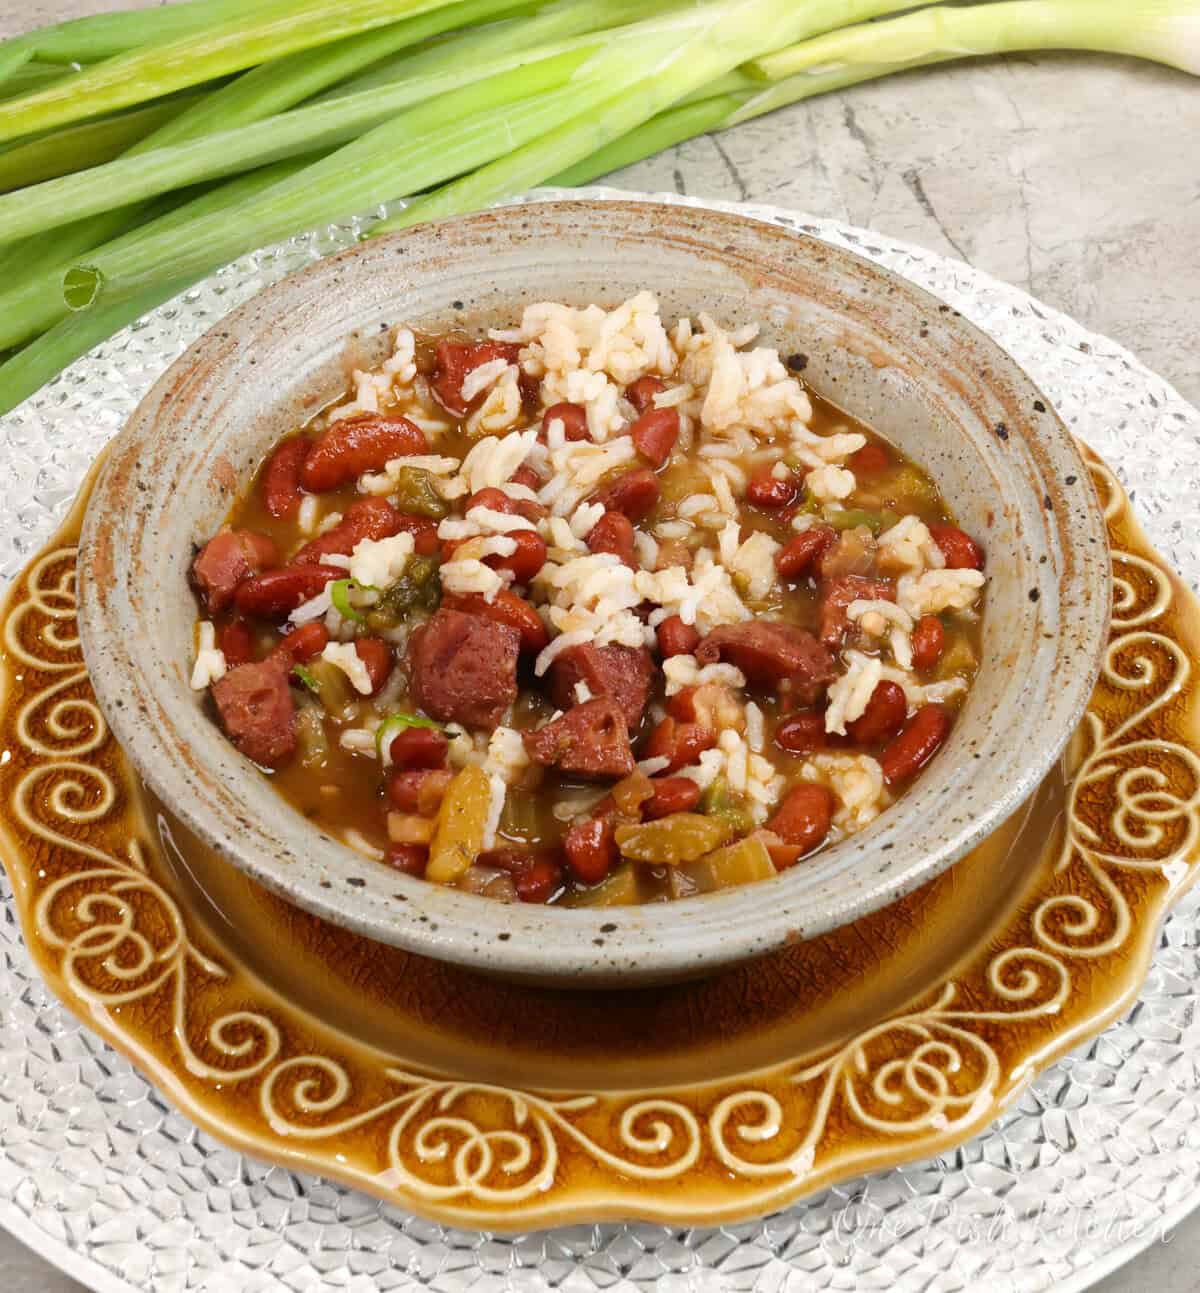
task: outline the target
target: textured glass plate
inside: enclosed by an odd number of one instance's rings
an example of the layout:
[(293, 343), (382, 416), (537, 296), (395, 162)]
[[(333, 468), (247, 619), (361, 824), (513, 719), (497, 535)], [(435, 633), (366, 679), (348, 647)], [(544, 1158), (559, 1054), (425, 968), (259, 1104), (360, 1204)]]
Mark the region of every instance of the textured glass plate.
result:
[[(1083, 1050), (1046, 1072), (992, 1129), (952, 1154), (840, 1187), (759, 1222), (710, 1230), (677, 1230), (647, 1225), (580, 1227), (505, 1239), (423, 1223), (354, 1191), (256, 1163), (218, 1145), (170, 1110), (153, 1088), (55, 1002), (34, 971), (18, 934), (6, 881), (0, 877), (0, 1222), (94, 1288), (254, 1293), (269, 1289), (590, 1289), (827, 1288), (1039, 1290), (1081, 1288), (1150, 1241), (1200, 1197), (1197, 920), (1200, 893), (1186, 900), (1167, 923), (1146, 991), (1128, 1016)], [(1120, 348), (964, 265), (851, 228), (760, 206), (724, 207), (821, 236), (898, 271), (962, 311), (1012, 353), (1051, 397), (1068, 425), (1116, 467), (1155, 543), (1194, 589), (1200, 572), (1200, 416)], [(0, 521), (0, 578), (10, 578), (55, 529), (88, 466), (160, 371), (217, 318), (267, 283), (353, 238), (346, 226), (302, 238), (238, 262), (100, 348), (0, 424), (0, 463), (7, 489)], [(631, 197), (592, 189), (587, 196)]]

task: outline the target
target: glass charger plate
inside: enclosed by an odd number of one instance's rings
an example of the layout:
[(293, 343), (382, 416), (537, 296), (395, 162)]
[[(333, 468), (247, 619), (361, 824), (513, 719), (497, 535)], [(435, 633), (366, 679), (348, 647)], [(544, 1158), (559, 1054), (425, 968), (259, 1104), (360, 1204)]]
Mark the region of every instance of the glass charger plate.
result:
[[(11, 896), (5, 892), (5, 1013), (0, 1019), (1, 1102), (12, 1102), (0, 1116), (0, 1220), (98, 1288), (206, 1289), (464, 1287), (488, 1288), (714, 1286), (777, 1287), (790, 1277), (808, 1287), (925, 1288), (983, 1278), (1000, 1289), (1077, 1288), (1104, 1273), (1116, 1253), (1149, 1241), (1156, 1226), (1185, 1209), (1198, 1191), (1190, 1133), (1196, 1073), (1188, 1070), (1197, 966), (1189, 949), (1197, 901), (1187, 901), (1166, 927), (1154, 973), (1135, 1012), (1087, 1050), (1044, 1075), (991, 1131), (954, 1153), (827, 1193), (760, 1222), (711, 1230), (672, 1230), (648, 1225), (577, 1227), (508, 1240), (424, 1223), (343, 1188), (254, 1163), (218, 1146), (167, 1107), (154, 1090), (54, 1003), (36, 977), (14, 927)], [(904, 273), (974, 319), (1017, 357), (1049, 394), (1070, 426), (1116, 464), (1156, 542), (1193, 586), (1198, 565), (1183, 536), (1195, 532), (1196, 414), (1122, 351), (970, 268), (851, 229), (762, 207), (729, 208), (825, 237)], [(16, 479), (0, 574), (11, 575), (49, 534), (94, 456), (165, 364), (220, 315), (266, 283), (353, 236), (349, 227), (307, 237), (237, 263), (100, 350), (1, 424), (0, 456)]]

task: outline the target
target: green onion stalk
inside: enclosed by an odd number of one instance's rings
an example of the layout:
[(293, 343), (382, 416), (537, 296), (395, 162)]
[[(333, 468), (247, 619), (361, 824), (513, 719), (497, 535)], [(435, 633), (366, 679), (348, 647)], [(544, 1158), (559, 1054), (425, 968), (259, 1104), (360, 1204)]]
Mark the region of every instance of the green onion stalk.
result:
[[(268, 0), (197, 32), (119, 54), (95, 64), (63, 84), (57, 83), (22, 98), (0, 102), (0, 142), (143, 102), (300, 51), (447, 5), (447, 0)], [(0, 72), (5, 60), (15, 57), (12, 44), (0, 47)], [(35, 52), (44, 55), (41, 45), (35, 45)]]

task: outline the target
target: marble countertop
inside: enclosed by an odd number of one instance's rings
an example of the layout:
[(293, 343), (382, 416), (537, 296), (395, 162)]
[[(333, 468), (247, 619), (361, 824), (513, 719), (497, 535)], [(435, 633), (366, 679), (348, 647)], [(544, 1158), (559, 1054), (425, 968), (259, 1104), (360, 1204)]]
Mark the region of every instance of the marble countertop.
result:
[[(1114, 58), (1062, 54), (1005, 58), (909, 73), (785, 110), (720, 136), (695, 140), (616, 175), (611, 183), (645, 191), (669, 190), (728, 200), (766, 201), (872, 228), (959, 258), (1030, 292), (1128, 347), (1196, 404), (1200, 402), (1200, 175), (1195, 164), (1195, 141), (1200, 135), (1200, 91), (1180, 72)], [(1194, 1293), (1200, 1261), (1200, 1214), (1194, 1214), (1172, 1234), (1096, 1286), (1097, 1293)], [(82, 1286), (48, 1267), (43, 1259), (0, 1231), (0, 1287), (7, 1293), (80, 1293)], [(98, 10), (134, 7), (128, 0), (3, 0), (0, 4), (0, 35)]]

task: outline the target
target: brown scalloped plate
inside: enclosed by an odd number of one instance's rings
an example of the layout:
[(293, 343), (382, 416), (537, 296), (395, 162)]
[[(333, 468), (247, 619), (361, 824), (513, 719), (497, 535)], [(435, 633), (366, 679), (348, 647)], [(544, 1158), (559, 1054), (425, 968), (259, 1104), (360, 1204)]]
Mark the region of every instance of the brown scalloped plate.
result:
[(887, 909), (825, 936), (699, 982), (621, 992), (580, 992), (516, 986), (376, 944), (291, 907), (211, 855), (138, 782), (97, 707), (75, 632), (75, 544), (91, 477), (60, 533), (12, 586), (4, 608), (0, 658), (0, 835), (25, 937), (40, 970), (58, 996), (206, 1130), (249, 1154), (351, 1183), (428, 1217), (497, 1231), (622, 1217), (705, 1225), (764, 1213), (846, 1177), (934, 1154), (979, 1132), (1049, 1063), (1115, 1018), (1139, 991), (1163, 916), (1193, 878), (1200, 855), (1200, 732), (1192, 664), (1200, 655), (1198, 606), (1150, 547), (1112, 473), (1088, 456), (1110, 529), (1115, 603), (1102, 678), (1066, 757), (1019, 814), (947, 873)]

